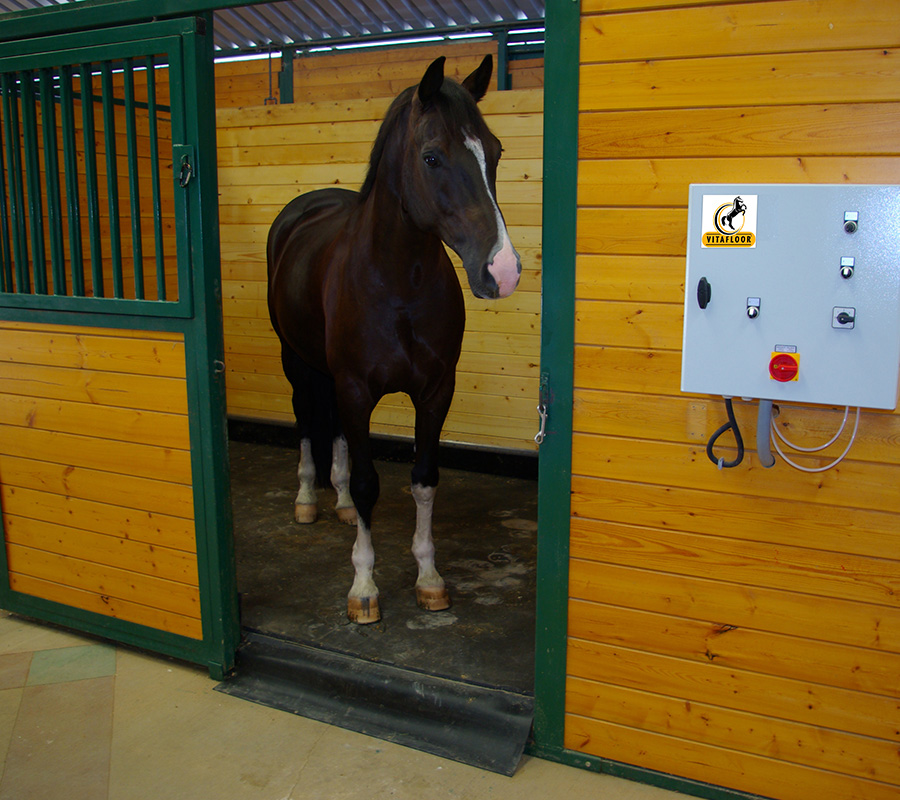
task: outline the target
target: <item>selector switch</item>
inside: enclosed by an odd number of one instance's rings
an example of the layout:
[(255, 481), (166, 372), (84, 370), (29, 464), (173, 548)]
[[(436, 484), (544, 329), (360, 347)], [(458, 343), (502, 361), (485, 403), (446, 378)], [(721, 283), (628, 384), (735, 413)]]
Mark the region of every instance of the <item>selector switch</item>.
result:
[(842, 257), (840, 263), (840, 274), (843, 279), (849, 279), (853, 276), (855, 269), (855, 258), (851, 257)]
[(761, 301), (759, 297), (748, 297), (747, 300), (746, 314), (751, 319), (756, 319), (760, 313)]
[(832, 327), (836, 329), (852, 329), (855, 327), (856, 309), (852, 307), (833, 307)]
[(845, 232), (850, 234), (855, 233), (858, 229), (859, 219), (859, 215), (857, 211), (845, 211), (844, 216), (844, 222), (843, 227)]
[(799, 370), (799, 358), (797, 354), (785, 353), (773, 353), (769, 363), (769, 373), (771, 378), (780, 382), (789, 382), (798, 380)]

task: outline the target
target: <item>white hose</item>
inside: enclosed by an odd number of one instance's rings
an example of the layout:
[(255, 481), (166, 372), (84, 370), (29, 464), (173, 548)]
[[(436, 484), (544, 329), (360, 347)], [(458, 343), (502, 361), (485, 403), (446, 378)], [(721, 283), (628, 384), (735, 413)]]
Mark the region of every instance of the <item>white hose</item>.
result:
[(827, 443), (814, 447), (804, 447), (797, 445), (790, 441), (783, 435), (778, 427), (773, 424), (772, 428), (781, 441), (793, 449), (802, 452), (817, 452), (823, 450), (835, 442), (840, 436), (844, 430), (849, 414), (849, 405), (845, 409), (843, 419), (840, 427), (835, 435)]
[(860, 416), (860, 407), (856, 408), (855, 422), (849, 442), (839, 457), (825, 466), (814, 468), (802, 466), (790, 460), (781, 449), (778, 443), (779, 438), (792, 448), (804, 452), (817, 452), (835, 442), (845, 426), (849, 412), (849, 405), (845, 410), (844, 419), (838, 432), (827, 444), (812, 448), (803, 448), (792, 444), (778, 431), (773, 418), (771, 426), (777, 437), (771, 438), (776, 450), (783, 460), (792, 467), (803, 472), (812, 473), (824, 472), (840, 463), (848, 453), (855, 440), (857, 434)]

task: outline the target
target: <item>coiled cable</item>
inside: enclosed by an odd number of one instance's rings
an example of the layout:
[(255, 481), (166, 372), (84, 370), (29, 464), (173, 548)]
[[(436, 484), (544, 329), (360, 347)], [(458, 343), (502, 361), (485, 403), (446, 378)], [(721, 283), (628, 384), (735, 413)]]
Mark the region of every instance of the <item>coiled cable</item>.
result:
[[(724, 398), (728, 421), (715, 431), (708, 441), (706, 450), (709, 460), (716, 465), (719, 469), (736, 467), (743, 460), (744, 452), (744, 443), (734, 413), (732, 400), (729, 396)], [(732, 430), (737, 447), (737, 455), (735, 459), (730, 461), (725, 461), (724, 457), (717, 457), (714, 452), (714, 446), (719, 437), (728, 430)]]

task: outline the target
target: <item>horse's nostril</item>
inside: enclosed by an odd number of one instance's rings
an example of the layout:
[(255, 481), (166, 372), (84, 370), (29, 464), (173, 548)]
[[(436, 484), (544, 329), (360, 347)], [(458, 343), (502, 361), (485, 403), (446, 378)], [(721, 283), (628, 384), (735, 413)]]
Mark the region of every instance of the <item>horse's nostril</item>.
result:
[(498, 299), (500, 291), (499, 286), (496, 280), (489, 270), (490, 265), (485, 264), (482, 270), (482, 277), (485, 294), (487, 299)]

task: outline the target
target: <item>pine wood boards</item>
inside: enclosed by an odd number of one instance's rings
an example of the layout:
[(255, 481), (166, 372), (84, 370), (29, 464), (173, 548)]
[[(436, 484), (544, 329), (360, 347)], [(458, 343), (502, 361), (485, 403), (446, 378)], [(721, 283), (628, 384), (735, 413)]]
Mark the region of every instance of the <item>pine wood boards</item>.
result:
[(0, 322), (0, 500), (11, 588), (20, 592), (194, 638), (201, 638), (197, 561), (193, 516), (193, 497), (183, 337), (174, 334)]
[[(679, 392), (687, 190), (689, 182), (771, 182), (892, 183), (900, 180), (900, 99), (894, 55), (898, 9), (874, 3), (781, 1), (683, 3), (589, 0), (582, 3), (575, 380), (566, 745), (572, 749), (780, 800), (893, 797), (900, 787), (898, 691), (900, 558), (895, 547), (900, 524), (899, 414), (864, 411), (858, 440), (840, 468), (809, 476), (780, 463), (772, 470), (761, 469), (750, 444), (742, 467), (719, 471), (706, 459), (705, 442), (724, 417), (720, 400)], [(801, 444), (825, 441), (838, 426), (843, 408), (784, 408), (780, 421)], [(735, 409), (744, 431), (754, 430), (755, 407), (738, 401)], [(820, 458), (800, 457), (807, 464), (826, 463), (834, 448)], [(728, 440), (720, 446), (727, 458), (734, 453)]]

